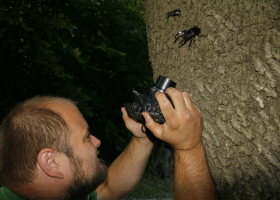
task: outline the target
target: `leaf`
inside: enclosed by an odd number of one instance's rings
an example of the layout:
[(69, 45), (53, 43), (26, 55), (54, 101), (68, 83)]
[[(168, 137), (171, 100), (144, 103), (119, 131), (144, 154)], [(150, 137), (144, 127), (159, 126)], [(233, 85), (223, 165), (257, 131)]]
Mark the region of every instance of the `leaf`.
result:
[(80, 57), (81, 53), (79, 50), (79, 48), (74, 48), (76, 49), (72, 49), (72, 53), (73, 57), (77, 58), (76, 59)]

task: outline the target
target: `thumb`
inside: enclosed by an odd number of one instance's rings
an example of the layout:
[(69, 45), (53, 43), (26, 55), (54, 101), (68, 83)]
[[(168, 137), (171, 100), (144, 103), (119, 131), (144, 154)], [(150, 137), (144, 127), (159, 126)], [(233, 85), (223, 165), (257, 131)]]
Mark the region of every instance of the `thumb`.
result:
[(125, 108), (126, 107), (122, 107), (121, 109), (122, 113), (122, 117), (123, 119), (127, 119), (128, 117), (128, 115)]
[(146, 126), (154, 135), (156, 137), (159, 139), (162, 139), (162, 125), (159, 124), (154, 121), (148, 112), (143, 112), (142, 114), (145, 119), (145, 124)]

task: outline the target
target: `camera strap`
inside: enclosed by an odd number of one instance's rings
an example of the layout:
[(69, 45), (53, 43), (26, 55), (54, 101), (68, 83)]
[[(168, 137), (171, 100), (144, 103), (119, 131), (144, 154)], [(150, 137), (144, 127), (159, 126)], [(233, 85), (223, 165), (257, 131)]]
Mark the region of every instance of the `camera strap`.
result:
[[(168, 169), (171, 164), (173, 158), (173, 154), (172, 147), (167, 143), (162, 141), (155, 137), (151, 131), (143, 124), (142, 129), (143, 132), (147, 134), (148, 138), (154, 143), (153, 160), (153, 165), (155, 170), (160, 178), (162, 179), (166, 178), (168, 173)], [(166, 166), (166, 170), (163, 169), (162, 165), (159, 160), (159, 149), (163, 142), (165, 145), (165, 156)], [(145, 130), (143, 129), (145, 126)]]

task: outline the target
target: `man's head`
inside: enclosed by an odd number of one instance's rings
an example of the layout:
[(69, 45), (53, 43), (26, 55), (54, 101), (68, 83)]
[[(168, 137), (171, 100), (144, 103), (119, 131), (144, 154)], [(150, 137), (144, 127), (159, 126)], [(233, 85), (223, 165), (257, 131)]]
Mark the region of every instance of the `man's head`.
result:
[(88, 125), (82, 115), (77, 108), (73, 106), (65, 105), (55, 103), (50, 105), (55, 112), (59, 113), (69, 126), (72, 133), (69, 141), (70, 145), (73, 149), (73, 156), (68, 157), (70, 161), (71, 169), (71, 173), (72, 177), (69, 185), (67, 185), (66, 190), (62, 193), (66, 195), (63, 199), (78, 199), (94, 190), (106, 179), (107, 175), (107, 168), (104, 164), (103, 161), (97, 158), (98, 152), (97, 148), (100, 146), (101, 142), (96, 138), (90, 134)]
[[(73, 191), (80, 192), (78, 189), (84, 185), (90, 185), (92, 190), (96, 188), (98, 184), (102, 183), (106, 177), (107, 173), (107, 169), (100, 161), (97, 157), (97, 149), (100, 144), (99, 140), (88, 133), (88, 125), (75, 105), (71, 100), (53, 97), (35, 97), (20, 104), (13, 109), (3, 122), (0, 128), (0, 180), (4, 185), (17, 187), (31, 183), (35, 181), (41, 181), (37, 179), (52, 179), (69, 180), (63, 189), (69, 192)], [(69, 163), (69, 169), (66, 167)]]

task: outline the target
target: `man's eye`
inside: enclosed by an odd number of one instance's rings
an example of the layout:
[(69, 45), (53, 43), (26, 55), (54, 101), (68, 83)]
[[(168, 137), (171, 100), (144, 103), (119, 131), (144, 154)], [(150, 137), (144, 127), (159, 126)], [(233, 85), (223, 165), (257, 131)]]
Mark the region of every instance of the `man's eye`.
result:
[(92, 134), (89, 133), (86, 138), (90, 138), (90, 135)]

